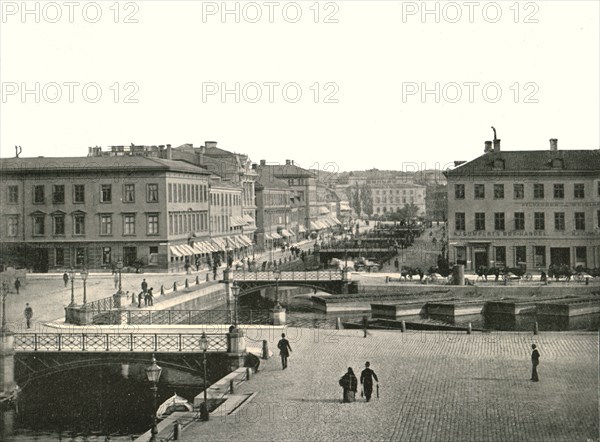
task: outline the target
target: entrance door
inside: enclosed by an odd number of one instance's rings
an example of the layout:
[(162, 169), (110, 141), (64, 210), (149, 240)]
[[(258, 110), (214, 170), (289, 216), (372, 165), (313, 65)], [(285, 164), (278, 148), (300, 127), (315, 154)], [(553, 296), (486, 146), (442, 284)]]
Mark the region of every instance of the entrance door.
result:
[(47, 273), (49, 266), (49, 258), (48, 249), (39, 248), (32, 250), (31, 256), (32, 268), (33, 272), (38, 273)]
[(570, 267), (570, 250), (567, 246), (567, 248), (550, 248), (550, 264), (559, 265), (565, 265)]
[(488, 256), (487, 251), (476, 251), (474, 252), (475, 270), (476, 270), (481, 267), (487, 267), (488, 265)]

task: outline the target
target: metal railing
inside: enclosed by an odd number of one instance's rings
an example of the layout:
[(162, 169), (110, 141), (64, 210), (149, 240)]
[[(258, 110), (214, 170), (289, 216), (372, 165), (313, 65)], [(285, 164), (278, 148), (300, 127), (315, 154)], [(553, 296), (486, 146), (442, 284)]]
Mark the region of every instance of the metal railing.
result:
[(265, 271), (250, 272), (242, 271), (232, 271), (232, 279), (242, 281), (278, 281), (282, 283), (289, 281), (338, 281), (343, 280), (343, 273), (340, 271), (317, 271), (283, 271), (279, 272)]
[(86, 303), (83, 307), (94, 312), (94, 314), (99, 314), (108, 311), (113, 310), (111, 309), (116, 308), (113, 297), (109, 297)]
[[(233, 312), (228, 310), (132, 310), (121, 312), (121, 323), (131, 325), (175, 325), (179, 324), (188, 325), (213, 324), (233, 324)], [(238, 312), (238, 322), (242, 324), (269, 324), (270, 318), (270, 312), (266, 310), (250, 310)]]
[[(95, 352), (99, 351), (104, 352), (192, 352), (200, 351), (200, 333), (194, 334), (121, 333), (67, 334), (30, 333), (14, 334), (14, 347), (16, 352)], [(227, 352), (227, 334), (206, 333), (208, 344), (208, 351)]]

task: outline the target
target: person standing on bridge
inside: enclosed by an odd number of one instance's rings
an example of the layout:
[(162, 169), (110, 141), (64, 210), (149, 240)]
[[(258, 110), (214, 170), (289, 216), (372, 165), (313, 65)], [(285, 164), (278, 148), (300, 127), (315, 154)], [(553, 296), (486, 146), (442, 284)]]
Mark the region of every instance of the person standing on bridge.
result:
[(378, 384), (378, 379), (375, 373), (370, 367), (370, 363), (366, 361), (365, 365), (365, 369), (361, 373), (360, 381), (363, 388), (364, 394), (367, 402), (369, 402), (372, 395), (373, 387), (373, 377)]
[(281, 360), (282, 364), (282, 369), (286, 369), (287, 367), (288, 357), (289, 357), (292, 350), (289, 342), (285, 337), (285, 333), (282, 333), (282, 339), (280, 339), (277, 345), (277, 346), (280, 351)]
[(33, 311), (29, 303), (26, 303), (26, 308), (25, 306), (24, 314), (26, 321), (26, 326), (28, 329), (31, 328), (31, 320), (33, 316)]

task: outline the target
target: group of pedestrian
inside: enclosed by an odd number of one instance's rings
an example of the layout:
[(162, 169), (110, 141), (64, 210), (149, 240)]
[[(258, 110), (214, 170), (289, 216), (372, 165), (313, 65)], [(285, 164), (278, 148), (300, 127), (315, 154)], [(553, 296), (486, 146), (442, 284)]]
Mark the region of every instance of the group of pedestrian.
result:
[[(365, 397), (366, 402), (370, 402), (373, 391), (373, 381), (377, 382), (377, 397), (379, 397), (379, 384), (378, 378), (374, 371), (370, 367), (370, 362), (365, 362), (365, 369), (363, 369), (360, 376), (361, 392), (361, 397)], [(339, 379), (339, 384), (343, 389), (343, 398), (342, 402), (346, 403), (355, 402), (356, 398), (355, 398), (358, 386), (358, 381), (353, 370), (350, 366), (347, 372)]]
[(144, 305), (147, 306), (152, 306), (153, 304), (153, 287), (148, 288), (148, 284), (144, 278), (141, 284), (141, 291), (138, 295), (138, 308), (141, 308), (142, 298), (144, 301)]

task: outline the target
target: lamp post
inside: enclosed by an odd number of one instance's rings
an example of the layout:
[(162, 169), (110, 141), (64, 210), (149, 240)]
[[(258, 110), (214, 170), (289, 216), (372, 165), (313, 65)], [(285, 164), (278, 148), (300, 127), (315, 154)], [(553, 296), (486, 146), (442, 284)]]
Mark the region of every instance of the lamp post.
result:
[(68, 272), (71, 282), (71, 301), (70, 305), (72, 308), (75, 304), (74, 293), (74, 279), (76, 274), (74, 269), (72, 268), (70, 268)]
[(83, 282), (83, 305), (85, 306), (86, 302), (87, 304), (86, 289), (86, 283), (88, 275), (88, 271), (85, 269), (83, 269), (81, 273), (81, 275)]
[(7, 282), (3, 280), (0, 287), (2, 299), (2, 308), (1, 331), (4, 335), (7, 331), (6, 322), (7, 324), (6, 315), (6, 298), (9, 292), (9, 286)]
[(207, 403), (207, 379), (206, 354), (208, 347), (208, 341), (205, 332), (203, 332), (200, 339), (200, 347), (203, 353), (203, 376), (204, 392), (203, 394), (204, 400), (200, 407), (200, 418), (204, 421), (208, 421), (210, 416), (208, 412)]
[(162, 368), (158, 364), (153, 353), (152, 360), (152, 365), (145, 369), (148, 381), (152, 383), (151, 389), (153, 393), (153, 425), (151, 431), (151, 435), (150, 442), (156, 441), (156, 436), (158, 432), (157, 425), (157, 418), (156, 414), (157, 406), (157, 384), (159, 380), (161, 374)]
[(239, 322), (238, 318), (239, 304), (239, 298), (240, 288), (238, 284), (234, 281), (234, 282), (231, 289), (233, 293), (235, 304), (235, 310), (234, 325), (236, 329), (237, 330)]
[(275, 302), (275, 308), (279, 308), (281, 307), (279, 303), (278, 294), (278, 288), (279, 280), (281, 275), (281, 271), (278, 269), (277, 269), (273, 271), (273, 272), (276, 283)]
[(121, 278), (123, 266), (123, 261), (121, 260), (120, 259), (117, 263), (117, 269), (119, 274), (118, 287), (118, 294), (121, 295), (122, 293), (122, 278)]

